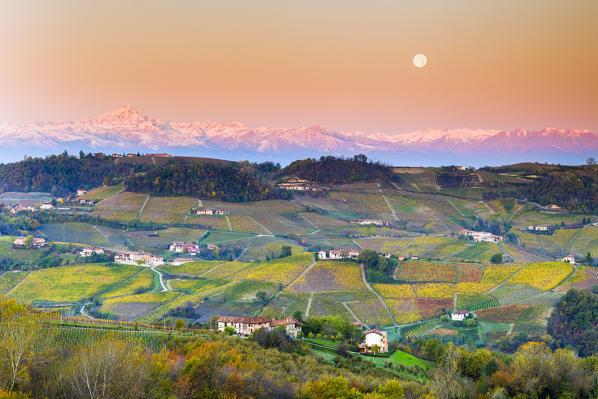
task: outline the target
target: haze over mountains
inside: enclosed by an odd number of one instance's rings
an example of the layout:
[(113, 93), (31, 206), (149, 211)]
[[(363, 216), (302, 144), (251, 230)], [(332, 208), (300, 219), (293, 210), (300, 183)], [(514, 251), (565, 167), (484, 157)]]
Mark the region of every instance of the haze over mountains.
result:
[(76, 153), (80, 150), (96, 152), (166, 152), (176, 155), (186, 155), (220, 157), (229, 159), (270, 160), (286, 163), (295, 159), (329, 154), (350, 156), (359, 153), (396, 165), (434, 165), (453, 164), (478, 166), (503, 164), (521, 161), (533, 161), (576, 164), (584, 163), (587, 156), (596, 156), (598, 152), (598, 134), (585, 130), (559, 129), (546, 128), (538, 130), (517, 129), (512, 131), (485, 129), (458, 129), (448, 130), (428, 129), (396, 134), (355, 132), (351, 133), (333, 131), (321, 126), (289, 128), (248, 127), (238, 122), (219, 123), (212, 121), (180, 122), (162, 120), (141, 114), (129, 104), (112, 112), (76, 121), (43, 122), (21, 125), (0, 122), (0, 160), (4, 162), (22, 159), (23, 155), (46, 155), (65, 150)]

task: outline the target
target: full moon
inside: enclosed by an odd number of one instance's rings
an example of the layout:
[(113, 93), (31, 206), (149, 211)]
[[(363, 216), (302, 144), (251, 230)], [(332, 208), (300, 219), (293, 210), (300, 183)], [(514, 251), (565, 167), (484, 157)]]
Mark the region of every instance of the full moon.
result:
[(427, 58), (425, 55), (421, 54), (417, 54), (413, 59), (413, 62), (416, 67), (421, 68), (425, 66), (427, 62)]

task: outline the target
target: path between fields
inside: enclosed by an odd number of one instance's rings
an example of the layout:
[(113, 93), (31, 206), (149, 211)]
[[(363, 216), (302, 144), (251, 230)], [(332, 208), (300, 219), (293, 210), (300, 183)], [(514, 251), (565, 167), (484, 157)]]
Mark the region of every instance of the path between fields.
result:
[(269, 234), (273, 236), (275, 235), (268, 229), (263, 225), (255, 220), (253, 217), (249, 216), (248, 216), (251, 220), (259, 226), (265, 231)]
[(491, 214), (495, 214), (495, 211), (484, 201), (480, 201), (489, 211)]
[(229, 230), (230, 231), (234, 230), (232, 228), (232, 226), (228, 215), (225, 216)]
[(314, 294), (314, 292), (311, 292), (310, 295), (307, 305), (305, 313), (305, 318), (306, 320), (309, 316), (309, 314), (313, 298)]
[(137, 218), (140, 218), (141, 214), (143, 211), (146, 205), (149, 200), (150, 196), (149, 195), (145, 198), (144, 202), (141, 207), (139, 211), (138, 210)]
[(97, 231), (105, 238), (106, 242), (106, 244), (110, 244), (110, 242), (108, 236), (95, 225), (92, 225), (93, 228)]
[(359, 318), (352, 310), (344, 300), (342, 303), (343, 305), (356, 321), (360, 323), (364, 326), (369, 330), (370, 329), (368, 325), (362, 322)]
[(198, 275), (198, 277), (202, 277), (210, 272), (223, 265), (228, 262), (223, 262), (215, 265), (204, 272)]
[(367, 281), (366, 278), (365, 273), (365, 269), (363, 264), (360, 264), (360, 268), (362, 279), (367, 289), (377, 296), (377, 297), (384, 308), (385, 309), (394, 325), (398, 325), (397, 324), (386, 303), (383, 299), (371, 286)]
[(157, 270), (156, 271), (156, 266), (149, 268), (158, 275), (160, 284), (162, 288), (162, 291), (160, 292), (164, 292), (169, 291), (169, 289), (165, 284), (163, 280), (163, 276), (161, 272)]
[(565, 249), (571, 245), (579, 236), (586, 228), (588, 226), (584, 226), (583, 228), (567, 241), (567, 243), (561, 247), (561, 253), (564, 253)]
[(456, 210), (461, 217), (465, 217), (465, 216), (461, 211), (461, 210), (456, 207), (452, 201), (449, 200), (451, 199), (445, 198), (448, 203)]
[(399, 220), (397, 215), (395, 211), (392, 207), (388, 199), (385, 195), (382, 195), (382, 196), (386, 203), (389, 209), (390, 209), (394, 219), (397, 221)]
[(291, 287), (299, 280), (304, 276), (316, 265), (317, 261), (314, 259), (313, 263), (312, 263), (297, 277), (285, 288), (289, 288)]
[(80, 310), (80, 313), (84, 316), (91, 319), (95, 319), (95, 318), (88, 314), (85, 310), (85, 306), (91, 304), (92, 304), (92, 302), (88, 302), (83, 304)]
[(29, 272), (26, 276), (11, 288), (8, 290), (3, 294), (5, 296), (9, 294), (9, 293), (15, 289), (27, 278), (33, 273), (31, 272)]

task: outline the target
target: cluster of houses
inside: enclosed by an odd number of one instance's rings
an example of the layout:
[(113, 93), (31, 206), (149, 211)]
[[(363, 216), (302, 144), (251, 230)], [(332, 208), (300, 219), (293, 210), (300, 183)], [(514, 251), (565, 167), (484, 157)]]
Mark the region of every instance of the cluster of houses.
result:
[(351, 250), (322, 250), (318, 252), (318, 258), (321, 260), (330, 260), (351, 259), (357, 259), (359, 255), (359, 251)]
[(473, 231), (465, 229), (459, 230), (459, 236), (470, 237), (476, 242), (483, 242), (498, 243), (502, 241), (504, 237), (497, 235), (495, 235), (489, 232)]
[(377, 219), (352, 219), (351, 222), (353, 224), (365, 225), (376, 226), (383, 226), (387, 227), (389, 226), (389, 222), (385, 220)]
[(115, 262), (121, 264), (135, 265), (154, 266), (164, 265), (164, 260), (163, 256), (159, 255), (155, 255), (147, 252), (139, 251), (125, 251), (115, 254)]
[(278, 184), (278, 187), (285, 190), (298, 191), (320, 191), (327, 190), (323, 187), (318, 187), (314, 186), (311, 182), (303, 179), (298, 178), (294, 178), (286, 181), (287, 182), (282, 182)]
[(569, 254), (557, 260), (564, 262), (567, 262), (573, 265), (577, 264), (576, 263), (576, 260), (575, 255), (571, 254)]
[[(17, 204), (13, 206), (8, 206), (12, 215), (16, 214), (22, 211), (29, 211), (33, 212), (56, 209), (56, 207), (49, 202), (40, 203), (35, 201), (25, 200), (27, 201), (21, 201)], [(62, 209), (61, 207), (57, 209)], [(63, 201), (58, 201), (61, 202)]]
[(213, 208), (195, 208), (192, 210), (193, 214), (200, 215), (213, 215), (226, 216), (230, 214), (230, 211), (225, 209)]
[[(44, 238), (33, 238), (32, 242), (31, 244), (33, 248), (39, 248), (46, 247), (49, 245), (48, 244)], [(13, 247), (16, 248), (25, 248), (26, 246), (26, 237), (17, 237), (13, 242)]]
[(88, 247), (90, 248), (85, 248), (80, 251), (79, 254), (80, 257), (89, 257), (93, 255), (93, 254), (102, 255), (105, 253), (104, 249), (99, 247)]
[(220, 316), (217, 320), (217, 328), (219, 331), (223, 331), (228, 327), (232, 327), (235, 331), (236, 334), (245, 335), (249, 335), (254, 331), (261, 329), (271, 330), (278, 327), (284, 327), (287, 335), (296, 338), (301, 330), (302, 323), (293, 318), (288, 318), (276, 320), (272, 320), (266, 317), (261, 316), (257, 317), (244, 317)]
[(186, 243), (182, 241), (174, 241), (169, 247), (169, 251), (175, 253), (184, 253), (193, 256), (200, 254), (200, 250), (199, 245), (192, 243)]
[[(112, 153), (110, 157), (115, 158), (131, 157), (135, 157), (142, 156), (142, 155), (134, 153), (128, 153), (125, 155), (116, 153)], [(144, 155), (146, 156), (161, 157), (172, 157), (172, 155), (164, 153), (149, 153)], [(91, 154), (95, 157), (109, 157), (109, 155), (106, 154), (102, 152), (98, 152)]]

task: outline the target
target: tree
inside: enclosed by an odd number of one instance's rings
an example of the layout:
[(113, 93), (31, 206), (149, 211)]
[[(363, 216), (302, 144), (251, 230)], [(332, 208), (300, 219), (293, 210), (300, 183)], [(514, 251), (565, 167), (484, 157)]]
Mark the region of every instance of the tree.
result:
[(107, 338), (99, 342), (92, 342), (78, 347), (79, 349), (66, 365), (60, 376), (61, 385), (64, 385), (69, 397), (86, 398), (143, 398), (147, 395), (146, 391), (150, 376), (152, 367), (148, 357), (141, 348), (130, 343), (110, 338)]
[(586, 161), (588, 165), (595, 165), (596, 163), (596, 161), (594, 157), (590, 157), (586, 159), (588, 160)]
[(178, 319), (175, 322), (175, 328), (178, 329), (182, 329), (185, 325), (185, 324), (184, 320)]
[(33, 359), (35, 355), (36, 350), (41, 353), (45, 342), (51, 338), (53, 334), (51, 330), (42, 331), (41, 326), (30, 317), (27, 310), (24, 306), (18, 304), (13, 300), (7, 300), (0, 298), (0, 387), (12, 392), (16, 385), (27, 379), (29, 367), (34, 363)]
[(593, 263), (593, 259), (591, 253), (588, 251), (585, 257), (585, 261), (588, 265), (592, 265)]
[(288, 245), (283, 245), (281, 249), (280, 258), (283, 258), (288, 257), (292, 255), (292, 247)]
[(437, 368), (435, 369), (432, 382), (436, 395), (440, 399), (455, 399), (461, 396), (462, 388), (460, 382), (459, 362), (461, 357), (459, 349), (453, 344), (449, 343), (441, 359)]
[(499, 264), (503, 263), (503, 258), (502, 253), (496, 253), (492, 255), (490, 259), (491, 263), (495, 264)]
[(258, 291), (256, 294), (256, 298), (259, 300), (262, 305), (266, 305), (268, 303), (268, 299), (267, 294), (265, 291)]
[(377, 391), (383, 398), (392, 399), (403, 399), (405, 395), (404, 390), (400, 382), (396, 379), (392, 379), (387, 381), (385, 385), (380, 385)]
[(362, 398), (362, 394), (355, 388), (350, 388), (347, 379), (340, 376), (335, 378), (330, 378), (330, 377), (315, 381), (307, 384), (305, 388), (305, 392), (310, 399), (358, 399)]
[(26, 236), (26, 237), (24, 241), (25, 243), (25, 248), (27, 249), (31, 249), (33, 245), (33, 237), (30, 235)]

